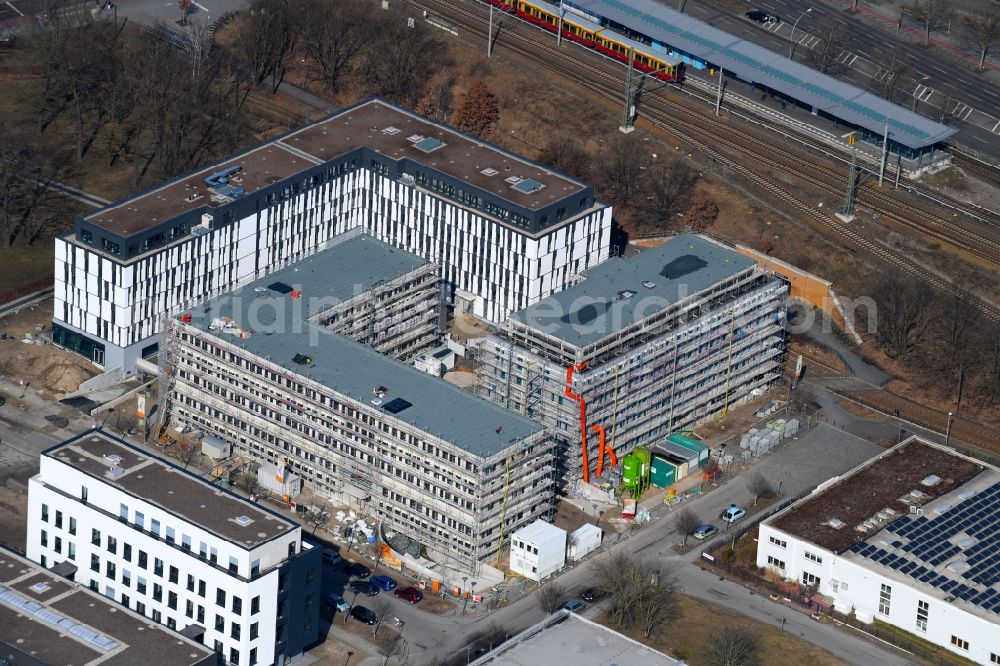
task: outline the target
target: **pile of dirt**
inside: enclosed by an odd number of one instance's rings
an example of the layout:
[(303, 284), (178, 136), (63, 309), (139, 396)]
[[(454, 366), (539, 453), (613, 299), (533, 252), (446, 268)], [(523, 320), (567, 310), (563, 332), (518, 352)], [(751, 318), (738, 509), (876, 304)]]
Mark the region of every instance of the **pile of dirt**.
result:
[(97, 373), (93, 370), (85, 367), (75, 359), (67, 359), (63, 354), (49, 354), (31, 359), (28, 367), (28, 375), (35, 377), (40, 386), (55, 393), (69, 393), (77, 390), (82, 382), (92, 377)]

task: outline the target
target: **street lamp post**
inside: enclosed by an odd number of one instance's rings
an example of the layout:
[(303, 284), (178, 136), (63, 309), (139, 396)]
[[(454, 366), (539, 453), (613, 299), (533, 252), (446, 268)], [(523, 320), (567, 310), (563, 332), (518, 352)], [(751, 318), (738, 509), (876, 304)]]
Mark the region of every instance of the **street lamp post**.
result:
[(953, 412), (949, 411), (947, 415), (948, 417), (947, 421), (946, 434), (946, 441), (945, 443), (947, 447), (950, 443), (950, 435), (951, 431), (952, 423)]
[(794, 60), (794, 52), (796, 44), (794, 37), (795, 31), (798, 23), (804, 15), (811, 12), (812, 8), (810, 7), (801, 13), (794, 23), (793, 26), (790, 37), (791, 42), (790, 49), (789, 58)]

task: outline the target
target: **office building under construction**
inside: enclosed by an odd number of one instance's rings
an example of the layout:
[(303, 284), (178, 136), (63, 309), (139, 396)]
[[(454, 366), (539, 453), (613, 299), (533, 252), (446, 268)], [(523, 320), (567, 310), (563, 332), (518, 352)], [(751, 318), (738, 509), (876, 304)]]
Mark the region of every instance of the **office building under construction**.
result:
[(724, 415), (731, 406), (756, 394), (780, 377), (785, 346), (783, 298), (789, 289), (785, 281), (729, 247), (702, 236), (685, 234), (630, 258), (615, 258), (584, 272), (581, 282), (513, 314), (507, 325), (480, 341), (474, 352), (479, 378), (477, 388), (481, 396), (544, 424), (559, 444), (557, 475), (562, 485), (570, 488), (579, 480), (590, 481), (616, 464), (616, 452), (622, 455), (638, 445), (655, 445), (667, 435), (706, 419)]
[[(554, 489), (552, 470), (553, 445), (543, 426), (417, 369), (387, 354), (406, 357), (438, 339), (425, 336), (437, 281), (428, 282), (422, 276), (436, 274), (422, 258), (362, 236), (343, 243), (168, 320), (160, 357), (171, 421), (198, 427), (231, 443), (235, 455), (261, 465), (281, 462), (316, 494), (356, 503), (379, 524), (383, 538), (390, 534), (409, 537), (407, 550), (468, 570), (496, 556), (501, 543), (512, 532), (552, 512)], [(335, 331), (352, 333), (376, 346), (384, 342), (386, 354)], [(374, 309), (363, 306), (364, 298), (374, 299)]]

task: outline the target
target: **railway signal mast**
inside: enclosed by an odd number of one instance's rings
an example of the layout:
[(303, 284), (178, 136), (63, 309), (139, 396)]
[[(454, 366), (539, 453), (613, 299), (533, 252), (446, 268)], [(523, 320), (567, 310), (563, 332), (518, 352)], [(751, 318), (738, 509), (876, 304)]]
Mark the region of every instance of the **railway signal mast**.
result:
[(858, 174), (857, 167), (857, 149), (856, 144), (857, 138), (856, 133), (852, 132), (848, 137), (848, 143), (852, 148), (852, 158), (850, 166), (847, 191), (845, 203), (843, 209), (835, 215), (844, 222), (850, 222), (854, 219), (855, 195), (857, 187)]
[(633, 69), (634, 51), (630, 48), (627, 60), (628, 60), (626, 78), (626, 91), (623, 120), (619, 129), (623, 133), (628, 134), (634, 130), (634, 122), (636, 113), (635, 102), (635, 88), (633, 80)]

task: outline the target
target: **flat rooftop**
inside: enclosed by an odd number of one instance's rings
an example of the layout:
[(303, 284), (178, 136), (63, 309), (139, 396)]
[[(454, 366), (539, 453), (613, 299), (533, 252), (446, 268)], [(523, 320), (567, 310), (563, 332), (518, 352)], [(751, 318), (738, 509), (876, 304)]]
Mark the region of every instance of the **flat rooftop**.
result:
[(89, 222), (126, 237), (203, 206), (213, 208), (223, 204), (223, 200), (215, 200), (204, 181), (206, 177), (232, 166), (243, 167), (231, 184), (244, 188), (247, 197), (260, 189), (362, 147), (366, 147), (393, 160), (407, 159), (434, 169), (528, 209), (536, 210), (585, 189), (586, 185), (471, 136), (380, 100), (370, 100), (335, 113), (324, 119), (227, 159), (98, 210), (83, 217)]
[[(334, 246), (191, 310), (191, 326), (328, 387), (345, 396), (375, 408), (373, 390), (383, 386), (389, 391), (378, 403), (385, 414), (474, 454), (486, 458), (542, 430), (542, 426), (440, 379), (308, 321), (342, 297), (356, 295), (355, 285), (370, 285), (375, 277), (385, 278), (406, 273), (425, 263), (422, 259), (364, 235)], [(214, 320), (228, 318), (250, 335), (241, 339), (223, 329), (211, 329)], [(308, 364), (297, 364), (293, 359), (298, 355), (309, 358)], [(292, 299), (291, 290), (301, 295)]]
[(189, 666), (215, 663), (215, 655), (211, 650), (133, 612), (109, 599), (71, 582), (8, 550), (0, 550), (0, 645), (8, 646), (44, 663), (54, 666), (86, 666), (92, 664), (131, 666), (138, 664), (155, 664), (159, 666)]
[(78, 469), (105, 483), (119, 487), (126, 492), (160, 507), (166, 511), (206, 530), (225, 540), (248, 549), (253, 548), (298, 526), (293, 522), (226, 491), (162, 459), (144, 452), (102, 431), (89, 431), (46, 451), (46, 455)]
[(590, 621), (567, 611), (559, 611), (557, 615), (553, 616), (515, 636), (495, 650), (472, 662), (472, 666), (532, 666), (536, 664), (562, 664), (571, 663), (575, 666), (677, 666), (680, 662), (602, 625)]
[(597, 341), (659, 311), (750, 269), (756, 265), (755, 261), (719, 243), (696, 234), (681, 234), (657, 247), (648, 249), (628, 258), (613, 258), (584, 272), (582, 281), (513, 314), (513, 319), (577, 347), (582, 347)]

